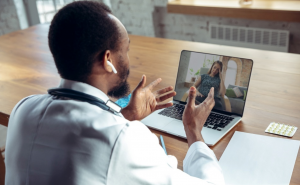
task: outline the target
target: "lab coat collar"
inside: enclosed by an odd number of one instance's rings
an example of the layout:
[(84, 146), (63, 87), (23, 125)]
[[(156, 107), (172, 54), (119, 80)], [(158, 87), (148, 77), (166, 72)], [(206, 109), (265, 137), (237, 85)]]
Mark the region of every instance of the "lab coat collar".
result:
[(74, 90), (82, 92), (96, 97), (101, 99), (105, 102), (107, 102), (109, 100), (108, 96), (99, 89), (96, 88), (88, 84), (81, 82), (74, 81), (65, 79), (62, 78), (60, 83), (59, 88), (65, 88)]

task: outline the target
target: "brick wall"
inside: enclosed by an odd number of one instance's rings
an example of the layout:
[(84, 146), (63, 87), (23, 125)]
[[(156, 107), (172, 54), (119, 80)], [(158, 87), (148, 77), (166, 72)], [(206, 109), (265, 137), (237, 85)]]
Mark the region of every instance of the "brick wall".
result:
[[(120, 19), (127, 29), (129, 33), (139, 35), (184, 40), (200, 42), (207, 42), (209, 24), (214, 23), (222, 25), (229, 25), (262, 28), (286, 30), (290, 31), (291, 36), (290, 37), (289, 52), (294, 53), (300, 53), (300, 23), (290, 22), (263, 21), (242, 19), (202, 16), (178, 14), (167, 13), (166, 5), (168, 0), (110, 0), (110, 3), (115, 15)], [(23, 30), (29, 24), (24, 20), (25, 14), (24, 9), (20, 10), (22, 0), (0, 0), (0, 35), (12, 32), (20, 29), (20, 24)], [(19, 22), (18, 15), (23, 19)], [(105, 2), (109, 2), (109, 0), (104, 0)], [(16, 4), (18, 8), (16, 12)]]
[(290, 22), (263, 21), (231, 18), (227, 18), (207, 16), (202, 16), (178, 14), (167, 13), (166, 5), (168, 0), (110, 0), (114, 13), (126, 27), (129, 33), (139, 35), (184, 40), (202, 42), (207, 42), (209, 24), (214, 23), (222, 25), (242, 26), (249, 27), (273, 29), (286, 30), (290, 31), (291, 37), (289, 47), (289, 52), (294, 53), (300, 53), (300, 23)]
[(242, 66), (241, 77), (240, 86), (247, 87), (249, 83), (249, 79), (251, 70), (252, 68), (252, 63), (253, 65), (252, 61), (246, 59), (242, 59)]
[(20, 29), (20, 26), (18, 17), (15, 5), (13, 0), (0, 0), (0, 35), (6, 34), (11, 32), (16, 31)]
[(156, 37), (154, 28), (155, 26), (153, 21), (153, 17), (155, 12), (155, 7), (164, 6), (166, 6), (166, 0), (110, 0), (113, 12), (120, 20), (126, 27), (127, 31), (132, 34)]

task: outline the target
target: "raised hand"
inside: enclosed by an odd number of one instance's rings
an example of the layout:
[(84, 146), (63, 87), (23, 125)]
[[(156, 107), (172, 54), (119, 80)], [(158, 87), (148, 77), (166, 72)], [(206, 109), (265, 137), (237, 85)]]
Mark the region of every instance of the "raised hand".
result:
[(142, 79), (133, 92), (129, 103), (128, 106), (122, 109), (122, 113), (125, 118), (129, 120), (140, 120), (144, 118), (156, 110), (168, 107), (173, 105), (173, 103), (169, 103), (159, 104), (160, 103), (167, 99), (172, 97), (176, 95), (176, 92), (173, 91), (173, 87), (170, 86), (159, 90), (154, 92), (152, 92), (154, 87), (159, 84), (162, 80), (160, 78), (154, 81), (147, 86), (145, 88), (146, 82), (146, 76), (144, 75), (143, 74)]
[(183, 113), (183, 122), (185, 131), (187, 136), (188, 144), (190, 147), (195, 141), (200, 141), (204, 142), (203, 138), (201, 134), (202, 129), (205, 122), (215, 104), (214, 97), (214, 89), (213, 87), (211, 88), (207, 98), (200, 104), (196, 106), (195, 105), (196, 91), (195, 87), (191, 86), (189, 93), (188, 101), (186, 105), (185, 109)]
[(223, 71), (219, 70), (219, 76), (220, 80), (223, 80), (223, 77), (222, 72)]

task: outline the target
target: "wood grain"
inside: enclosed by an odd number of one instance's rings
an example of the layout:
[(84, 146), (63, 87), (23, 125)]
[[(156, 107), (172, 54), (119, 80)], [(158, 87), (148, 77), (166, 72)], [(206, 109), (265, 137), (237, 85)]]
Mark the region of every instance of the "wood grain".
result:
[(225, 17), (240, 18), (261, 20), (282, 21), (300, 22), (300, 1), (294, 0), (254, 0), (252, 5), (245, 6), (239, 4), (238, 0), (178, 0), (168, 2), (167, 8), (169, 13), (177, 13), (184, 14), (201, 15), (214, 16)]
[[(130, 35), (131, 42), (130, 51), (130, 75), (128, 80), (132, 90), (139, 82), (143, 74), (147, 75), (147, 84), (160, 77), (164, 80), (155, 88), (158, 89), (175, 84), (180, 54), (181, 50), (188, 50), (253, 59), (254, 63), (248, 94), (244, 116), (241, 122), (234, 127), (231, 131), (212, 148), (219, 160), (235, 131), (245, 132), (276, 137), (281, 137), (274, 135), (264, 133), (265, 128), (273, 121), (281, 122), (294, 125), (300, 128), (300, 110), (299, 106), (300, 102), (300, 55), (243, 48), (200, 43)], [(60, 79), (54, 64), (53, 59), (47, 45), (47, 33), (50, 25), (40, 25), (12, 33), (0, 37), (0, 123), (7, 126), (8, 117), (16, 103), (23, 98), (32, 94), (44, 94), (48, 88), (54, 87), (58, 85)], [(186, 154), (188, 147), (186, 140), (164, 133), (150, 129), (158, 136), (163, 135), (168, 153), (177, 157), (179, 164), (179, 168), (182, 169), (182, 162)], [(290, 184), (293, 185), (300, 184), (300, 154), (298, 153), (297, 159)], [(292, 139), (296, 140), (300, 140), (300, 131), (297, 131), (295, 135)]]

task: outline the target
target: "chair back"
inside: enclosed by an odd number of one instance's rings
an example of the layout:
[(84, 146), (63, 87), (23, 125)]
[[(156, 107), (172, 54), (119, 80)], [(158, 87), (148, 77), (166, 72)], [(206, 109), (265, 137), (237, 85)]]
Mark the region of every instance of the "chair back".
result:
[(201, 68), (200, 69), (200, 75), (207, 74), (209, 70), (209, 68), (205, 68), (203, 67)]

